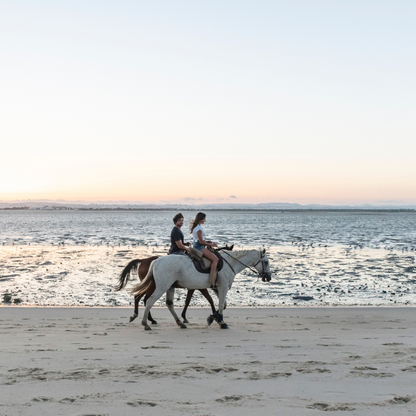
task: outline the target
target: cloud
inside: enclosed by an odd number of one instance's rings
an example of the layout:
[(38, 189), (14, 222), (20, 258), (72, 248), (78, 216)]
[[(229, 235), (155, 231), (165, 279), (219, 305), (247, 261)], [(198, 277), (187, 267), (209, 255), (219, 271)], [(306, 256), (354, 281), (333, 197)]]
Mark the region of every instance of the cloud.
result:
[(379, 201), (375, 201), (375, 203), (404, 203), (407, 201), (399, 200), (383, 200)]
[(229, 198), (236, 199), (238, 198), (234, 195), (230, 195)]
[(202, 197), (198, 198), (184, 197), (185, 198), (180, 198), (180, 200), (187, 201), (200, 201), (204, 199)]

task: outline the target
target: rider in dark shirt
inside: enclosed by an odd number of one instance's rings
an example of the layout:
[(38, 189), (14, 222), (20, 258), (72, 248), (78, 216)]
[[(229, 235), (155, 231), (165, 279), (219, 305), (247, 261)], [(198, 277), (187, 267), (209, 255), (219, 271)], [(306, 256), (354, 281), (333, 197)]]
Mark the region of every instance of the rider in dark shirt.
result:
[(184, 254), (184, 252), (189, 251), (189, 247), (190, 243), (184, 243), (184, 236), (181, 230), (181, 228), (184, 222), (184, 218), (182, 214), (178, 213), (173, 219), (174, 224), (175, 224), (172, 230), (171, 235), (171, 245), (168, 254)]

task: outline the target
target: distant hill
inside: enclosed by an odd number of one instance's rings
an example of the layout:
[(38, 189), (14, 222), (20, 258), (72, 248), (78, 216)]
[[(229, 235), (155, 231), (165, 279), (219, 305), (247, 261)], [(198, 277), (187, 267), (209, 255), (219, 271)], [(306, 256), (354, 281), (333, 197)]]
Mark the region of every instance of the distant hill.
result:
[(204, 203), (198, 204), (158, 204), (130, 203), (122, 201), (108, 201), (101, 203), (93, 203), (86, 201), (67, 201), (61, 200), (57, 201), (49, 200), (0, 201), (0, 209), (86, 209), (91, 210), (114, 209), (120, 209), (124, 210), (133, 209), (158, 209), (181, 210), (280, 210), (416, 210), (416, 204), (411, 205), (399, 204), (396, 205), (390, 204), (339, 205), (307, 204), (289, 203), (261, 203), (255, 204), (233, 203), (224, 203), (208, 204)]

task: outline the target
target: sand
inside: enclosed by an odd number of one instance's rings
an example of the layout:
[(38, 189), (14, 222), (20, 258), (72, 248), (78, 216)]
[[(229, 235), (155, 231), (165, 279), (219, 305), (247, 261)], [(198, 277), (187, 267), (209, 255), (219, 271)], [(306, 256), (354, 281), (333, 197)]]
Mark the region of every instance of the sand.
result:
[(222, 331), (215, 323), (207, 329), (206, 320), (208, 308), (190, 308), (188, 329), (178, 329), (166, 308), (154, 308), (154, 316), (160, 322), (150, 331), (144, 331), (138, 319), (129, 325), (132, 308), (104, 308), (24, 307), (0, 307), (0, 415), (8, 415), (213, 415), (319, 415), (323, 412), (346, 412), (351, 415), (415, 415), (416, 389), (416, 311), (414, 307), (262, 308), (228, 308), (224, 317), (231, 329)]

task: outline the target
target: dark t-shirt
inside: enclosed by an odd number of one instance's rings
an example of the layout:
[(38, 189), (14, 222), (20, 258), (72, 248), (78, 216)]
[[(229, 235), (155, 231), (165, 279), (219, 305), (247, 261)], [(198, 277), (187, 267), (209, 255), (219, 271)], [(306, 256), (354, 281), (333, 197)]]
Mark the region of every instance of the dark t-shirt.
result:
[(179, 228), (175, 227), (173, 227), (171, 234), (171, 246), (169, 250), (168, 254), (172, 254), (174, 253), (181, 252), (181, 251), (178, 246), (177, 247), (176, 241), (181, 241), (183, 245), (184, 243), (184, 236), (182, 232)]

